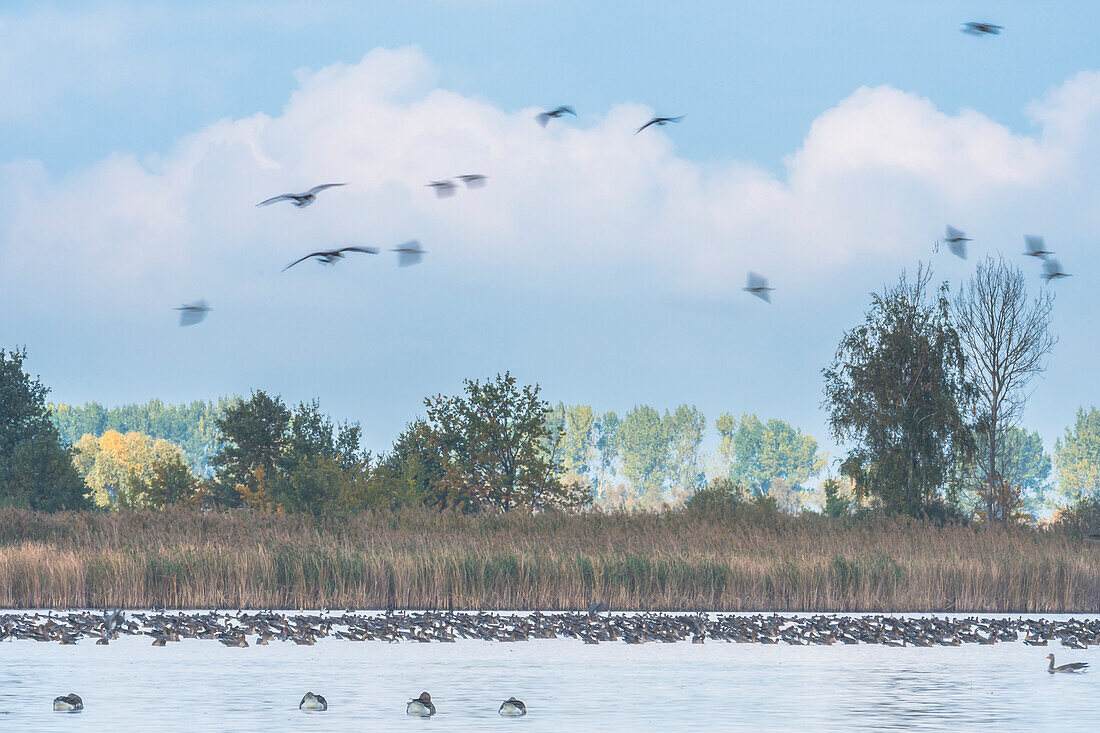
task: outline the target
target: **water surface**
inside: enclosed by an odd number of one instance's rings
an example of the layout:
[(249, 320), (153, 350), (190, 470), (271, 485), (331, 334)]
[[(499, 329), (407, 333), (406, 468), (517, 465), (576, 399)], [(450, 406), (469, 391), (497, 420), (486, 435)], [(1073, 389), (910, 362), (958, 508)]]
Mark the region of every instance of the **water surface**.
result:
[[(207, 640), (185, 640), (159, 649), (143, 637), (124, 637), (102, 647), (87, 639), (76, 645), (22, 641), (0, 643), (0, 730), (23, 731), (423, 731), (427, 725), (434, 731), (743, 731), (1001, 731), (1024, 730), (1094, 731), (1100, 729), (1100, 649), (1070, 650), (1053, 641), (1046, 649), (1017, 643), (924, 648), (865, 645), (802, 646), (708, 643), (586, 644), (569, 638), (508, 643), (461, 640), (452, 644), (350, 642), (328, 637), (309, 647), (280, 642), (238, 650)], [(406, 717), (403, 704), (423, 690), (431, 692), (440, 713), (430, 721)], [(1045, 654), (1054, 652), (1059, 662), (1088, 661), (1094, 669), (1081, 675), (1048, 675)], [(70, 691), (82, 695), (87, 709), (78, 715), (51, 712), (52, 698)], [(501, 701), (512, 694), (528, 703), (529, 716), (504, 720), (496, 712)], [(324, 695), (330, 703), (327, 713), (304, 713), (296, 705), (307, 689)]]

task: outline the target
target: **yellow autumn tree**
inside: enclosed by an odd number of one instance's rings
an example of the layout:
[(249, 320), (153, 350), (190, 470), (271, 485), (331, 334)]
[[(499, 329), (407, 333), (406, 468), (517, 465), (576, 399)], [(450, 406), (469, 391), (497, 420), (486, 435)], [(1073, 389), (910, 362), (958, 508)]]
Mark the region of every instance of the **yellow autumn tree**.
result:
[(134, 432), (123, 434), (110, 429), (99, 437), (87, 434), (74, 444), (74, 464), (88, 487), (88, 496), (96, 506), (115, 510), (145, 506), (149, 503), (145, 488), (153, 478), (156, 464), (172, 457), (185, 458), (182, 449), (169, 441)]

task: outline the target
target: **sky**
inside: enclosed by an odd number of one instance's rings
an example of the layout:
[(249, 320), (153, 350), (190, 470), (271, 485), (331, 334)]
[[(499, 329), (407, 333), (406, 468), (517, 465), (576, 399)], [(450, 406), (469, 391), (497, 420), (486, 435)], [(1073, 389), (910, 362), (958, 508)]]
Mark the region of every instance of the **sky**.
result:
[[(1024, 234), (1041, 234), (1073, 277), (1057, 282), (1054, 328), (1059, 340), (1024, 417), (1051, 449), (1080, 406), (1099, 404), (1095, 328), (1100, 260), (1093, 244), (1100, 221), (1100, 68), (1093, 37), (1100, 5), (1082, 2), (679, 2), (579, 2), (548, 0), (410, 0), (399, 2), (4, 3), (0, 16), (0, 347), (24, 346), (55, 401), (114, 405), (156, 398), (174, 402), (267, 390), (294, 402), (316, 398), (336, 418), (360, 421), (369, 448), (383, 451), (428, 396), (507, 370), (541, 386), (547, 399), (624, 413), (642, 402), (664, 410), (695, 403), (712, 421), (722, 412), (784, 418), (840, 455), (826, 428), (821, 375), (844, 332), (861, 322), (872, 293), (924, 261), (956, 289), (985, 254), (1002, 253), (1024, 271), (1033, 290), (1043, 287), (1037, 264), (1021, 256)], [(399, 269), (391, 253), (352, 257), (331, 267), (286, 264), (315, 249), (354, 245), (389, 248), (415, 237), (429, 253), (419, 266)], [(270, 195), (343, 181), (307, 208), (253, 206)], [(466, 173), (487, 174), (488, 186), (437, 200), (425, 183)], [(932, 248), (948, 223), (975, 239), (966, 262)], [(179, 329), (172, 307), (203, 298), (215, 309), (201, 325)], [(740, 291), (750, 269), (765, 274), (776, 289), (770, 305)], [(958, 32), (971, 19), (1004, 25), (1000, 36), (974, 37)], [(579, 114), (538, 127), (534, 115), (563, 103)], [(642, 122), (655, 115), (685, 115), (681, 123), (633, 134)]]

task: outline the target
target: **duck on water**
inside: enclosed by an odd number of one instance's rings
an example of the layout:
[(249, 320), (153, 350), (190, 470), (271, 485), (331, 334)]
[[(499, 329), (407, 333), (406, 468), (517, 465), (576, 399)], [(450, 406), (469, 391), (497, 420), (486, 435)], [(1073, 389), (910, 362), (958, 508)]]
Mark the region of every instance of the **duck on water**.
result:
[(427, 692), (422, 692), (419, 697), (413, 699), (408, 702), (406, 711), (408, 715), (419, 717), (430, 717), (436, 714), (436, 708), (431, 700), (431, 695)]
[(527, 714), (526, 705), (515, 697), (511, 697), (502, 703), (498, 711), (499, 715), (507, 717), (519, 717)]
[(321, 695), (315, 694), (309, 690), (303, 697), (299, 705), (299, 710), (314, 711), (326, 711), (328, 707), (327, 700)]
[(56, 697), (53, 701), (53, 710), (64, 712), (79, 712), (83, 710), (84, 706), (81, 697), (73, 692), (67, 695)]

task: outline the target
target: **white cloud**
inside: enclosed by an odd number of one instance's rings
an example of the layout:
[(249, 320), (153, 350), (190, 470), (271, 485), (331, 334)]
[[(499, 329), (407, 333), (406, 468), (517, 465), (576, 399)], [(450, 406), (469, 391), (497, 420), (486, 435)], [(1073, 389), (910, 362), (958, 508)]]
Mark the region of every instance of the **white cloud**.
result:
[[(641, 105), (617, 105), (603, 115), (536, 126), (534, 108), (511, 112), (437, 87), (437, 69), (419, 49), (373, 50), (359, 62), (299, 73), (298, 86), (279, 116), (225, 120), (185, 137), (164, 154), (141, 161), (122, 153), (53, 181), (34, 162), (9, 163), (0, 170), (9, 198), (0, 213), (0, 264), (24, 287), (34, 289), (43, 255), (50, 259), (49, 279), (74, 299), (91, 288), (128, 297), (143, 291), (149, 299), (187, 288), (247, 287), (310, 248), (354, 242), (385, 245), (417, 236), (442, 263), (438, 278), (461, 270), (477, 281), (514, 281), (567, 290), (603, 282), (609, 290), (627, 272), (631, 288), (646, 286), (710, 298), (736, 295), (747, 268), (780, 273), (787, 283), (808, 282), (849, 267), (855, 258), (909, 264), (924, 254), (943, 222), (998, 221), (1022, 201), (1056, 189), (1061, 210), (1094, 198), (1095, 119), (1100, 109), (1100, 75), (1083, 73), (1035, 103), (1029, 112), (1040, 130), (1033, 136), (1018, 134), (975, 112), (946, 115), (927, 100), (889, 87), (862, 88), (817, 118), (780, 179), (752, 164), (738, 161), (700, 163), (677, 156), (674, 139), (691, 133), (690, 117), (678, 126), (632, 134), (652, 111)], [(261, 198), (327, 181), (348, 181), (349, 187), (325, 193), (313, 207), (300, 211), (288, 206), (254, 209)], [(437, 201), (423, 184), (470, 171), (490, 175), (489, 187)]]

